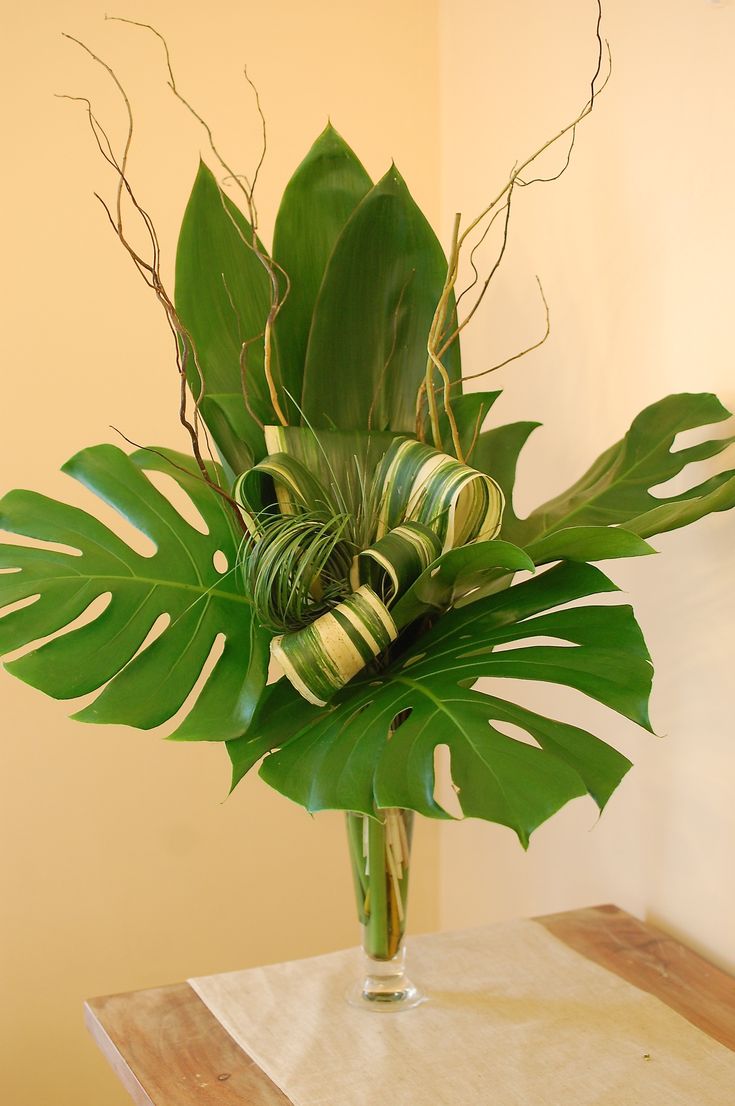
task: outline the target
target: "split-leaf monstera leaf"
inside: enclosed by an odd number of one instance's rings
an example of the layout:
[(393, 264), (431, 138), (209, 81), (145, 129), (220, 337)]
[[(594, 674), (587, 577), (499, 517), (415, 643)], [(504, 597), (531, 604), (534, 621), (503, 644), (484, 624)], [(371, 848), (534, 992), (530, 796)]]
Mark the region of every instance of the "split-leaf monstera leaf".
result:
[[(449, 817), (435, 797), (434, 758), (436, 747), (446, 746), (462, 812), (509, 826), (525, 846), (532, 830), (573, 797), (589, 793), (601, 810), (630, 765), (625, 758), (583, 728), (536, 713), (501, 694), (494, 679), (539, 680), (573, 688), (647, 729), (652, 666), (630, 606), (608, 602), (616, 586), (589, 562), (652, 553), (647, 538), (735, 506), (735, 471), (720, 472), (684, 493), (653, 494), (692, 463), (712, 458), (733, 440), (722, 436), (677, 450), (677, 434), (724, 420), (729, 414), (712, 395), (674, 395), (648, 407), (574, 486), (522, 519), (514, 512), (513, 495), (519, 454), (538, 422), (481, 427), (500, 392), (462, 394), (458, 341), (444, 355), (464, 464), (487, 477), (505, 503), (501, 530), (468, 532), (455, 544), (443, 540), (446, 525), (412, 512), (400, 471), (391, 472), (380, 493), (403, 506), (383, 531), (362, 515), (382, 508), (370, 499), (371, 480), (383, 457), (402, 454), (417, 432), (417, 394), (425, 375), (428, 332), (448, 268), (438, 241), (394, 165), (375, 186), (353, 152), (330, 125), (315, 142), (285, 190), (275, 226), (272, 261), (238, 206), (201, 164), (182, 225), (176, 263), (176, 307), (188, 337), (187, 380), (222, 465), (209, 464), (207, 484), (193, 460), (164, 450), (121, 451), (105, 444), (82, 451), (64, 468), (146, 535), (156, 550), (145, 556), (87, 512), (29, 491), (11, 491), (0, 502), (0, 526), (12, 536), (0, 549), (0, 647), (11, 673), (60, 700), (87, 697), (75, 714), (83, 721), (172, 728), (174, 739), (225, 741), (236, 782), (261, 760), (260, 776), (308, 810), (405, 807), (435, 818)], [(350, 617), (351, 591), (367, 588), (379, 600), (395, 628), (354, 676), (315, 706), (284, 677), (267, 685), (268, 651), (275, 632), (265, 628), (242, 568), (249, 546), (293, 508), (293, 480), (311, 490), (309, 525), (329, 531), (328, 509), (340, 514), (345, 532), (362, 533), (341, 601)], [(148, 476), (165, 472), (189, 498), (202, 523), (193, 526)], [(283, 301), (274, 323), (267, 380), (264, 334), (274, 272)], [(437, 414), (445, 453), (451, 440), (448, 412), (439, 401)], [(280, 426), (269, 383), (275, 387), (289, 426)], [(321, 565), (307, 598), (316, 611)], [(465, 509), (455, 494), (446, 500), (459, 519)]]

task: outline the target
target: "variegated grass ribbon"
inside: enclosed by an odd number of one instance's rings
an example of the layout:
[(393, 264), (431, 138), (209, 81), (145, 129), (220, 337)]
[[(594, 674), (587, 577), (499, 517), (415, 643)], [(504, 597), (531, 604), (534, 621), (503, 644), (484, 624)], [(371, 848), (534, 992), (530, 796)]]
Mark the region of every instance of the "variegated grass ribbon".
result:
[(381, 489), (377, 535), (378, 539), (401, 523), (410, 521), (423, 523), (441, 539), (441, 552), (477, 541), (491, 540), (499, 532), (504, 504), (503, 492), (492, 478), (423, 443), (406, 439), (397, 439), (386, 453), (378, 471), (377, 479)]
[(334, 694), (376, 657), (397, 637), (398, 632), (386, 606), (368, 585), (362, 585), (347, 598), (303, 629), (275, 637), (271, 643), (272, 655), (281, 665), (287, 677), (304, 698), (316, 705), (324, 706)]
[(351, 582), (355, 588), (361, 583), (369, 583), (387, 606), (400, 596), (441, 553), (441, 541), (428, 527), (416, 522), (407, 522), (393, 529), (367, 549), (359, 553), (353, 562), (351, 573)]
[[(305, 572), (283, 557), (283, 579), (278, 578), (278, 548), (298, 549), (299, 534), (310, 532), (298, 519), (309, 517), (312, 523), (324, 512), (324, 525), (346, 526), (333, 497), (303, 463), (285, 453), (274, 453), (236, 481), (233, 494), (243, 506), (247, 525), (255, 543), (248, 563), (255, 588), (265, 594), (270, 615), (277, 599), (276, 615), (285, 629), (294, 625), (289, 589), (305, 586), (310, 602), (299, 607), (304, 624), (274, 637), (270, 649), (294, 687), (310, 702), (322, 705), (392, 643), (400, 631), (388, 609), (443, 552), (471, 542), (491, 540), (500, 529), (504, 498), (498, 485), (489, 477), (418, 441), (398, 438), (390, 445), (376, 471), (372, 492), (377, 508), (372, 545), (354, 555), (349, 573), (345, 571), (345, 590), (354, 589), (338, 602), (339, 588), (333, 589), (325, 604), (322, 576), (335, 557), (308, 561)], [(273, 480), (284, 534), (278, 533), (278, 515), (263, 510), (261, 482), (264, 476)], [(335, 539), (335, 555), (343, 538), (342, 529)]]

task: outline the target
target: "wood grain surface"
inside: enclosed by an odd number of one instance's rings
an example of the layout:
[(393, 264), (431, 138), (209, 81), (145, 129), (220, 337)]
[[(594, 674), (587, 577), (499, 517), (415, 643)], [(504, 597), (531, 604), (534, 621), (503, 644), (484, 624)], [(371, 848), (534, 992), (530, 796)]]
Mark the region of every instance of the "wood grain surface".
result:
[[(84, 1004), (87, 1026), (136, 1106), (290, 1106), (290, 1101), (230, 1037), (187, 983), (95, 999)], [(658, 998), (713, 1037), (735, 1051), (735, 980), (671, 937), (614, 906), (605, 905), (537, 918), (552, 934), (583, 955)]]
[(171, 986), (93, 999), (85, 1004), (85, 1021), (94, 1039), (137, 1106), (290, 1106), (290, 1101), (225, 1031), (188, 984), (180, 983)]
[(575, 950), (643, 990), (650, 992), (702, 1030), (735, 1051), (735, 978), (712, 964), (672, 937), (612, 905), (603, 905), (537, 918), (548, 930)]

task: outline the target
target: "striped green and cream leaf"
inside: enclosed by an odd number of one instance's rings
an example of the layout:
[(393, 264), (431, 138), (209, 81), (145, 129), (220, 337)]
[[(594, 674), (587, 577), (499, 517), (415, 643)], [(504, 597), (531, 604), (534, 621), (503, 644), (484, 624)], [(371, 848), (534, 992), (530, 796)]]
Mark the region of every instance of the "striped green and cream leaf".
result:
[[(362, 549), (355, 520), (332, 499), (344, 501), (337, 487), (327, 491), (303, 463), (285, 453), (272, 454), (236, 481), (232, 492), (242, 505), (253, 542), (244, 559), (244, 570), (253, 598), (256, 616), (273, 630), (284, 629), (271, 641), (271, 650), (298, 691), (311, 703), (323, 705), (367, 665), (377, 660), (395, 639), (399, 629), (389, 609), (445, 551), (477, 542), (486, 546), (500, 527), (503, 494), (491, 478), (418, 441), (396, 438), (389, 446), (370, 485), (368, 501), (379, 509), (368, 547)], [(264, 476), (271, 479), (277, 501), (268, 512), (260, 482)], [(266, 440), (284, 440), (283, 434), (268, 426)], [(353, 555), (344, 553), (352, 539)], [(520, 563), (529, 561), (518, 551)], [(322, 600), (327, 589), (330, 601)]]
[[(432, 817), (448, 817), (435, 798), (434, 752), (438, 746), (449, 746), (452, 776), (464, 814), (511, 826), (525, 846), (532, 831), (571, 798), (589, 792), (601, 809), (629, 767), (629, 762), (595, 736), (571, 724), (543, 717), (496, 694), (491, 682), (489, 695), (472, 687), (480, 679), (506, 678), (556, 683), (576, 689), (650, 730), (647, 707), (652, 671), (645, 643), (629, 606), (577, 602), (618, 589), (602, 572), (586, 564), (560, 564), (498, 594), (444, 615), (386, 668), (352, 681), (325, 708), (311, 706), (290, 686), (274, 688), (268, 710), (257, 713), (235, 766), (235, 779), (270, 747), (260, 771), (263, 778), (276, 789), (312, 811), (329, 808), (371, 812), (377, 807), (402, 806)], [(520, 728), (527, 737), (522, 741), (503, 731), (508, 724)], [(538, 638), (557, 644), (528, 644)]]
[[(12, 674), (55, 698), (68, 699), (99, 691), (96, 698), (74, 716), (85, 722), (117, 723), (148, 729), (167, 722), (186, 704), (187, 710), (171, 736), (183, 740), (228, 740), (245, 732), (266, 682), (269, 638), (255, 623), (237, 571), (239, 537), (227, 504), (202, 481), (192, 460), (175, 452), (142, 450), (130, 456), (108, 444), (81, 451), (64, 466), (64, 471), (85, 485), (156, 545), (152, 556), (139, 553), (113, 531), (85, 511), (29, 491), (11, 491), (0, 502), (0, 528), (39, 544), (0, 544), (0, 632), (0, 653), (5, 654), (29, 645), (33, 648), (5, 665)], [(146, 475), (156, 470), (174, 479), (204, 521), (206, 534), (186, 520)], [(108, 604), (83, 624), (72, 625), (104, 596)], [(229, 568), (220, 572), (213, 562), (218, 551)], [(222, 479), (213, 465), (209, 477)]]
[(386, 452), (377, 474), (379, 508), (377, 536), (381, 537), (403, 522), (418, 522), (434, 531), (442, 543), (443, 551), (475, 541), (486, 541), (496, 536), (501, 526), (504, 502), (501, 489), (491, 477), (423, 443), (408, 439), (397, 439)]

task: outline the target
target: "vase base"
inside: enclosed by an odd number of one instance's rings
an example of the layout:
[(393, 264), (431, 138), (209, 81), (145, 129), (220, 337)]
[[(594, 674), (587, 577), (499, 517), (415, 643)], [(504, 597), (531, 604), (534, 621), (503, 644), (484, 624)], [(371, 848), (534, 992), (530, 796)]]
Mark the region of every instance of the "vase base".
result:
[(360, 980), (351, 986), (346, 993), (347, 1002), (353, 1007), (385, 1013), (411, 1009), (426, 1001), (426, 997), (407, 976), (404, 969), (405, 948), (392, 960), (381, 961), (365, 956), (367, 969)]
[(411, 1009), (427, 1001), (427, 997), (420, 992), (414, 985), (409, 983), (397, 990), (376, 992), (363, 989), (360, 985), (356, 985), (347, 990), (346, 997), (348, 1004), (354, 1007), (378, 1013), (396, 1013), (400, 1011)]

